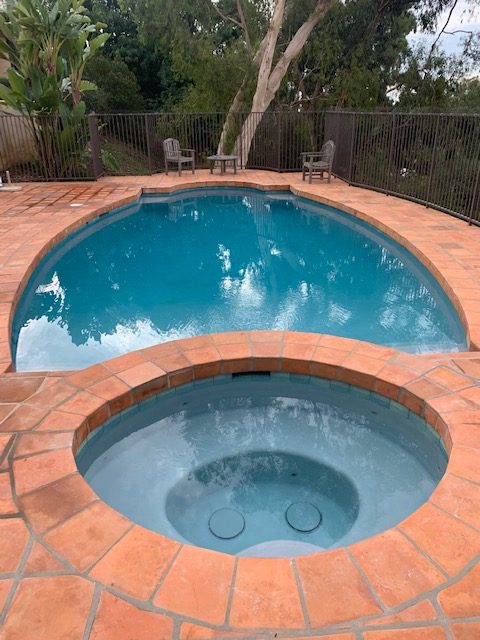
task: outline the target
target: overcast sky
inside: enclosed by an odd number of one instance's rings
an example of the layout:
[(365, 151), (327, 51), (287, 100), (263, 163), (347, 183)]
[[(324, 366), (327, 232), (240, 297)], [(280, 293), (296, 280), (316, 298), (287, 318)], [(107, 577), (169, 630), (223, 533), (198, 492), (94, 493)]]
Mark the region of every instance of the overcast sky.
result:
[[(447, 31), (464, 30), (469, 30), (480, 31), (480, 7), (477, 3), (472, 15), (472, 3), (467, 3), (466, 0), (459, 0), (450, 20)], [(443, 49), (449, 53), (459, 53), (461, 50), (461, 43), (465, 34), (460, 33), (453, 35), (442, 35), (440, 42)], [(425, 42), (431, 44), (436, 36), (418, 33), (409, 35), (409, 40), (413, 43)], [(443, 27), (447, 19), (449, 11), (445, 11), (441, 16), (438, 25), (438, 32)]]

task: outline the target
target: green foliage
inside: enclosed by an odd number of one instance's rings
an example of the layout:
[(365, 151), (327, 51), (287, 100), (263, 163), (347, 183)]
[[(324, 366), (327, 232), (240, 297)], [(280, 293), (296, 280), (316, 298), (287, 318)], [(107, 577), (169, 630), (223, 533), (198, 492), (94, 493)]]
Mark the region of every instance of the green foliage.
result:
[[(425, 57), (415, 66), (415, 52), (410, 51), (407, 35), (418, 29), (434, 30), (443, 9), (453, 6), (451, 0), (346, 0), (336, 4), (317, 26), (299, 57), (291, 67), (275, 99), (273, 108), (292, 107), (306, 109), (329, 107), (360, 108), (392, 107), (398, 93), (406, 92), (405, 106), (453, 105), (459, 75), (467, 71), (460, 56), (442, 67), (434, 61), (435, 69), (424, 69)], [(271, 13), (271, 3), (267, 0), (240, 0), (248, 30), (248, 40), (241, 26), (237, 0), (119, 0), (124, 11), (135, 24), (140, 42), (147, 48), (154, 47), (165, 54), (168, 79), (160, 78), (168, 84), (168, 105), (181, 110), (227, 110), (238, 88), (245, 84), (243, 109), (248, 110), (256, 75), (251, 65), (252, 55), (265, 33)], [(289, 40), (311, 11), (315, 0), (287, 0), (285, 16), (274, 61), (280, 56)], [(475, 55), (472, 36), (467, 55), (480, 61), (480, 42)], [(159, 65), (151, 64), (154, 75)], [(454, 82), (449, 79), (455, 66)], [(434, 58), (443, 56), (436, 50)], [(106, 0), (92, 0), (105, 4)], [(392, 91), (399, 84), (400, 91)]]
[(80, 103), (82, 92), (94, 89), (93, 85), (83, 82), (83, 74), (86, 63), (93, 54), (105, 44), (109, 34), (99, 32), (105, 25), (91, 23), (82, 0), (58, 0), (50, 5), (40, 0), (18, 0), (0, 14), (0, 34), (4, 37), (0, 44), (0, 56), (9, 61), (11, 66), (7, 74), (7, 83), (0, 88), (0, 98), (9, 106), (22, 113), (31, 115), (60, 113), (62, 117), (67, 118), (72, 107)]
[(102, 163), (107, 172), (112, 173), (118, 173), (120, 169), (119, 163), (117, 158), (114, 153), (104, 147), (101, 151), (101, 157)]
[[(47, 116), (32, 128), (39, 154), (53, 175), (64, 170), (62, 162), (78, 168), (89, 160), (85, 117), (86, 109), (98, 112), (155, 110), (160, 111), (227, 111), (240, 86), (243, 90), (238, 113), (249, 110), (258, 72), (252, 59), (270, 23), (272, 0), (10, 0), (0, 18), (0, 55), (12, 64), (4, 81), (0, 81), (0, 101), (33, 118)], [(453, 0), (339, 0), (316, 27), (296, 61), (292, 63), (271, 107), (275, 110), (313, 111), (327, 107), (362, 109), (398, 107), (402, 109), (427, 108), (478, 110), (480, 106), (479, 80), (465, 81), (465, 77), (472, 72), (467, 60), (480, 62), (480, 38), (472, 36), (466, 39), (463, 56), (447, 56), (439, 50), (410, 49), (406, 35), (417, 28), (434, 29), (441, 9), (452, 6)], [(286, 0), (286, 11), (273, 63), (278, 60), (291, 38), (310, 13), (317, 0)], [(226, 147), (231, 148), (243, 120), (240, 114), (227, 132)], [(116, 157), (126, 155), (117, 149), (103, 158), (106, 165), (112, 167)]]
[[(240, 85), (244, 85), (244, 109), (248, 109), (255, 85), (256, 73), (252, 66), (252, 57), (267, 29), (271, 13), (271, 3), (266, 1), (240, 0), (249, 36), (241, 29), (237, 0), (143, 0), (122, 0), (122, 5), (135, 19), (141, 37), (145, 43), (159, 43), (171, 52), (171, 68), (178, 83), (174, 107), (183, 110), (227, 110)], [(416, 23), (410, 11), (413, 0), (392, 0), (386, 3), (373, 0), (348, 0), (345, 4), (338, 3), (320, 23), (310, 38), (299, 59), (291, 68), (276, 99), (275, 108), (300, 103), (307, 107), (317, 107), (325, 105), (366, 107), (388, 102), (386, 93), (392, 69), (397, 67), (408, 48), (406, 36)], [(316, 0), (287, 0), (285, 14), (276, 54), (278, 58), (295, 32), (305, 22)]]
[(203, 111), (210, 111), (214, 112), (226, 110), (241, 83), (249, 64), (244, 51), (239, 51), (231, 46), (223, 52), (212, 56), (211, 43), (207, 38), (199, 38), (192, 41), (189, 46), (190, 55), (186, 56), (183, 44), (175, 43), (172, 55), (172, 68), (177, 78), (181, 79), (184, 86), (174, 105), (175, 109), (194, 112)]
[(106, 142), (102, 151), (102, 157), (104, 166), (108, 174), (119, 175), (145, 175), (150, 172), (148, 158), (132, 152), (132, 148), (119, 142)]
[[(133, 16), (137, 25), (141, 42), (147, 47), (154, 47), (156, 51), (164, 54), (165, 68), (169, 72), (166, 77), (168, 89), (167, 106), (174, 110), (191, 111), (226, 110), (244, 78), (250, 76), (252, 86), (255, 78), (251, 65), (251, 54), (248, 50), (241, 28), (230, 20), (221, 18), (210, 0), (121, 0), (122, 7)], [(247, 23), (252, 49), (256, 48), (265, 31), (268, 21), (269, 3), (265, 0), (242, 0), (242, 5)], [(218, 10), (238, 21), (236, 13), (236, 0), (219, 0), (216, 4)], [(155, 73), (155, 65), (151, 65), (151, 72)], [(314, 0), (306, 0), (307, 5)]]
[(122, 60), (101, 55), (97, 55), (88, 62), (85, 71), (85, 76), (96, 85), (97, 91), (89, 93), (85, 98), (87, 109), (98, 113), (113, 112), (142, 111), (145, 106), (144, 100), (140, 92), (140, 88), (134, 74)]
[(409, 52), (406, 58), (403, 68), (399, 71), (396, 81), (396, 87), (399, 94), (398, 108), (408, 110), (421, 108), (448, 109), (453, 105), (458, 88), (458, 84), (463, 72), (462, 63), (453, 56), (448, 56), (442, 52), (428, 52), (423, 46)]
[(284, 92), (284, 100), (291, 102), (299, 101), (307, 108), (315, 109), (323, 106), (351, 108), (371, 108), (388, 105), (388, 90), (392, 75), (400, 65), (408, 49), (406, 37), (416, 22), (410, 11), (412, 0), (395, 0), (381, 6), (371, 0), (351, 0), (343, 4), (338, 4), (319, 25), (311, 37), (291, 74), (293, 81), (288, 92)]
[(480, 112), (480, 78), (472, 78), (470, 79), (464, 79), (459, 83), (453, 103), (455, 107), (460, 110)]
[(85, 4), (88, 9), (92, 22), (106, 22), (111, 35), (102, 52), (104, 56), (112, 60), (123, 62), (134, 75), (144, 101), (144, 107), (148, 110), (168, 110), (178, 98), (186, 81), (176, 79), (172, 68), (171, 43), (172, 34), (171, 27), (167, 30), (169, 39), (163, 38), (147, 39), (145, 35), (139, 32), (140, 28), (135, 19), (136, 13), (128, 8), (122, 8), (116, 0), (86, 0)]
[(354, 182), (371, 186), (422, 200), (427, 200), (445, 208), (468, 216), (471, 211), (475, 214), (472, 201), (478, 169), (473, 144), (480, 139), (480, 119), (474, 115), (415, 114), (409, 113), (377, 114), (357, 114), (355, 121), (356, 150), (352, 162), (352, 177)]
[(49, 178), (81, 172), (88, 158), (87, 144), (88, 138), (85, 123), (85, 103), (81, 100), (83, 92), (94, 90), (96, 86), (82, 78), (87, 62), (105, 43), (109, 35), (102, 32), (105, 25), (92, 23), (86, 12), (83, 0), (56, 0), (50, 3), (39, 0), (19, 0), (8, 4), (6, 10), (0, 14), (0, 56), (10, 63), (5, 84), (0, 84), (0, 99), (8, 106), (30, 118), (31, 131), (36, 147), (37, 155)]

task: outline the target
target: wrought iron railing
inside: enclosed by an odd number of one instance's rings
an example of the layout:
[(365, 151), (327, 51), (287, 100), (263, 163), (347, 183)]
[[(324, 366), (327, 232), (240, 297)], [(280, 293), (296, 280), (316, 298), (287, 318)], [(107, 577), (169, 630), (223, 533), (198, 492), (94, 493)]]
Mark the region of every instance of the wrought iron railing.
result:
[[(480, 114), (460, 114), (326, 111), (320, 112), (278, 111), (255, 115), (247, 120), (247, 114), (237, 114), (232, 120), (225, 139), (225, 149), (231, 150), (236, 137), (246, 122), (255, 129), (248, 159), (239, 158), (242, 167), (280, 171), (297, 171), (301, 169), (301, 151), (318, 150), (324, 140), (333, 139), (336, 145), (334, 173), (349, 183), (404, 197), (441, 210), (480, 225)], [(14, 181), (96, 179), (102, 175), (141, 175), (164, 171), (163, 140), (170, 137), (179, 139), (181, 147), (196, 149), (196, 166), (206, 168), (208, 156), (216, 153), (225, 123), (227, 113), (133, 113), (129, 114), (96, 114), (88, 116), (66, 135), (61, 120), (44, 116), (32, 118), (9, 114), (0, 116), (0, 172), (8, 169)]]
[(333, 168), (335, 173), (353, 185), (364, 186), (412, 200), (438, 209), (476, 223), (480, 223), (480, 114), (449, 114), (328, 112), (326, 120), (325, 137), (333, 139), (338, 147)]
[[(207, 157), (217, 152), (227, 113), (152, 113), (148, 114), (98, 114), (94, 116), (98, 126), (102, 149), (117, 159), (117, 167), (106, 164), (106, 173), (129, 174), (144, 174), (164, 171), (163, 142), (166, 138), (178, 138), (181, 147), (195, 149), (197, 167), (208, 167)], [(323, 141), (325, 112), (315, 112), (305, 114), (294, 112), (269, 112), (263, 115), (255, 113), (248, 126), (256, 128), (246, 166), (250, 168), (284, 171), (295, 171), (300, 169), (300, 154), (307, 148), (316, 148)], [(246, 114), (236, 114), (232, 119), (225, 141), (225, 149), (231, 152), (235, 137), (240, 131), (246, 120)], [(240, 157), (240, 166), (244, 166), (246, 158)]]
[(88, 119), (84, 118), (70, 126), (66, 126), (59, 117), (42, 116), (32, 117), (2, 113), (0, 117), (0, 172), (8, 170), (15, 181), (85, 180), (95, 178), (94, 163), (94, 155), (92, 151), (92, 139), (94, 142)]

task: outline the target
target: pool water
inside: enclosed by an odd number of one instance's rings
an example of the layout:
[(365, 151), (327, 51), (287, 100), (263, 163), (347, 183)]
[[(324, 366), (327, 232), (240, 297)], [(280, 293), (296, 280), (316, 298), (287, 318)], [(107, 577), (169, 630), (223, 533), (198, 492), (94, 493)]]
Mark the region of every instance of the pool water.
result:
[(262, 193), (255, 190), (215, 188), (194, 190), (173, 195), (144, 197), (141, 202), (104, 216), (81, 229), (55, 247), (35, 271), (18, 306), (12, 333), (17, 370), (59, 370), (80, 368), (155, 343), (207, 333), (240, 330), (271, 329), (319, 332), (361, 339), (417, 353), (466, 350), (465, 334), (454, 308), (435, 279), (411, 254), (370, 226), (342, 212), (281, 192)]
[(77, 454), (78, 467), (99, 497), (140, 525), (178, 540), (232, 554), (252, 556), (280, 556), (299, 555), (352, 543), (396, 525), (426, 501), (445, 471), (447, 456), (439, 438), (425, 423), (402, 406), (376, 394), (344, 384), (306, 376), (273, 373), (223, 376), (202, 381), (162, 394), (115, 417), (91, 435)]

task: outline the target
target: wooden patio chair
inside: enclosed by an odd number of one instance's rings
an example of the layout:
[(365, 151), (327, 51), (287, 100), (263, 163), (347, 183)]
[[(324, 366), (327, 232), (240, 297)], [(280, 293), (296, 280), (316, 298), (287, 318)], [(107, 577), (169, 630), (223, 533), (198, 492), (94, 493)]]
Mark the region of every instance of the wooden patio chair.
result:
[(182, 166), (185, 165), (191, 164), (192, 173), (195, 174), (195, 151), (192, 149), (181, 149), (178, 140), (170, 138), (164, 140), (163, 145), (165, 160), (165, 168), (167, 176), (169, 164), (173, 164), (178, 167), (178, 175), (182, 176)]
[(323, 179), (324, 172), (328, 174), (328, 182), (331, 183), (331, 174), (335, 149), (335, 145), (332, 140), (328, 140), (322, 147), (321, 152), (302, 152), (302, 178), (304, 181), (308, 170), (309, 179), (309, 183), (312, 183), (312, 178), (315, 173), (320, 174)]

